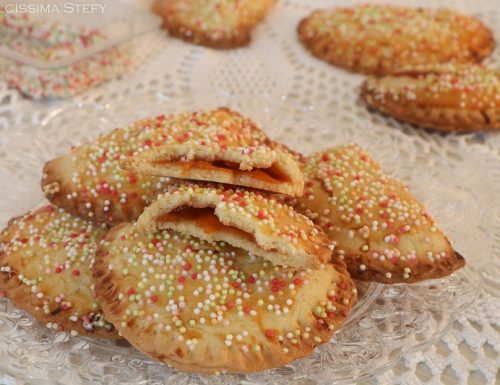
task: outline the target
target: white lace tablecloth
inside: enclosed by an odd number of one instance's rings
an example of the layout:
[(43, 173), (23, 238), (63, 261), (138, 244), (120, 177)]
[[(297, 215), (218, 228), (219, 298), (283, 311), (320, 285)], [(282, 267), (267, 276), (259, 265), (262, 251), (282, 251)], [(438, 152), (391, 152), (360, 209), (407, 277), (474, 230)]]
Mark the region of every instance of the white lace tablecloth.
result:
[[(271, 98), (286, 97), (305, 107), (312, 106), (323, 109), (333, 125), (361, 124), (365, 121), (386, 125), (427, 142), (438, 143), (444, 154), (450, 149), (465, 148), (488, 159), (493, 173), (491, 181), (500, 181), (500, 133), (443, 136), (422, 131), (379, 115), (368, 113), (358, 98), (356, 88), (364, 78), (332, 67), (309, 56), (297, 41), (295, 30), (298, 20), (314, 8), (353, 3), (353, 1), (329, 1), (281, 0), (274, 11), (255, 33), (252, 47), (230, 51), (216, 51), (191, 45), (169, 38), (159, 31), (140, 37), (137, 55), (153, 52), (134, 73), (90, 91), (72, 100), (46, 103), (35, 103), (23, 98), (0, 83), (0, 145), (3, 132), (14, 130), (21, 123), (40, 122), (48, 112), (75, 102), (88, 103), (105, 103), (117, 97), (147, 91), (159, 91), (167, 93), (213, 92), (215, 98), (222, 93), (242, 97), (267, 95)], [(364, 384), (500, 384), (500, 183), (491, 187), (490, 195), (477, 193), (478, 199), (490, 200), (485, 207), (492, 210), (494, 222), (489, 230), (493, 241), (492, 250), (483, 273), (485, 284), (480, 297), (451, 323), (449, 330), (439, 342), (421, 351), (406, 354), (395, 366), (373, 379), (358, 382)], [(494, 31), (496, 39), (500, 42), (500, 1), (496, 0), (441, 1), (389, 1), (385, 2), (424, 6), (450, 6), (481, 18)], [(468, 159), (454, 156), (449, 159), (457, 169), (467, 164)], [(16, 379), (0, 374), (0, 384), (19, 384)], [(488, 64), (496, 65), (500, 64), (500, 49), (497, 48)], [(146, 7), (149, 2), (129, 0)]]

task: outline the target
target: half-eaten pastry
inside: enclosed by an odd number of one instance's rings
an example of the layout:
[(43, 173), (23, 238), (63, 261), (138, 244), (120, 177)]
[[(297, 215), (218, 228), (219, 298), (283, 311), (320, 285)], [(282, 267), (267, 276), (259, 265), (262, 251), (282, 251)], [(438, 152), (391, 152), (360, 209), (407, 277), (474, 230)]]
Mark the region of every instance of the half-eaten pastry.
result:
[(294, 155), (283, 146), (270, 140), (263, 131), (250, 120), (237, 113), (226, 108), (220, 108), (215, 110), (180, 114), (172, 126), (179, 130), (179, 134), (166, 135), (162, 141), (154, 146), (127, 157), (121, 161), (122, 168), (140, 174), (209, 181), (250, 187), (299, 197), (303, 191), (303, 177)]
[[(296, 156), (282, 145), (272, 142), (254, 123), (239, 114), (224, 108), (214, 110), (167, 115), (160, 115), (154, 118), (140, 120), (102, 135), (90, 142), (74, 147), (67, 154), (47, 162), (43, 168), (42, 189), (49, 201), (73, 214), (96, 222), (111, 225), (126, 221), (136, 220), (142, 212), (172, 181), (167, 177), (146, 175), (120, 168), (120, 163), (131, 169), (159, 170), (158, 175), (166, 174), (181, 178), (196, 178), (220, 181), (228, 183), (234, 182), (293, 195), (301, 195), (303, 188), (302, 174), (297, 165)], [(224, 162), (219, 163), (206, 160), (188, 160), (205, 143), (208, 149), (222, 152), (231, 145), (241, 149), (240, 163)], [(174, 148), (177, 154), (186, 156), (164, 164), (146, 161), (157, 152), (156, 147), (170, 149)], [(268, 166), (263, 169), (258, 169), (254, 162)], [(260, 154), (254, 158), (252, 154), (256, 149)], [(201, 153), (206, 154), (206, 150), (202, 148)], [(189, 150), (193, 145), (196, 150)], [(240, 170), (240, 166), (247, 169)]]
[(243, 248), (278, 265), (283, 265), (298, 268), (315, 268), (330, 261), (333, 247), (324, 232), (305, 216), (296, 212), (293, 208), (277, 201), (260, 192), (228, 187), (228, 186), (186, 183), (171, 187), (145, 210), (138, 220), (136, 228), (148, 232), (153, 232), (164, 229), (171, 229), (209, 241), (223, 241), (237, 247)]

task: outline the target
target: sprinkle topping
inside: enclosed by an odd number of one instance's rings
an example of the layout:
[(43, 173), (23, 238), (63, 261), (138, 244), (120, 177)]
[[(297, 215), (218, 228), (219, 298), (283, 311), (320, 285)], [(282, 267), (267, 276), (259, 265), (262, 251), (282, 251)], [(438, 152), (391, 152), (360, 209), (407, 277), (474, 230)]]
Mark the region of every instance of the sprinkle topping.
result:
[(234, 246), (243, 248), (276, 264), (312, 268), (329, 261), (331, 256), (330, 241), (322, 231), (307, 217), (296, 212), (292, 207), (277, 201), (264, 193), (219, 185), (187, 183), (171, 187), (167, 193), (159, 196), (157, 201), (147, 208), (138, 221), (138, 228), (151, 231), (168, 228), (180, 231), (208, 240), (226, 241)]
[(422, 204), (417, 201), (402, 183), (390, 177), (357, 144), (331, 148), (323, 153), (318, 153), (309, 157), (304, 172), (306, 180), (312, 183), (306, 183), (306, 192), (296, 206), (298, 211), (303, 212), (324, 229), (327, 234), (335, 241), (334, 253), (345, 260), (351, 273), (355, 277), (363, 278), (363, 272), (371, 272), (375, 270), (390, 271), (392, 279), (396, 272), (405, 280), (412, 278), (413, 271), (420, 265), (432, 265), (436, 261), (456, 256), (453, 249)]
[[(451, 10), (439, 9), (412, 8), (372, 4), (365, 4), (357, 6), (314, 12), (305, 21), (301, 27), (301, 39), (311, 42), (314, 53), (320, 56), (324, 55), (335, 64), (345, 62), (345, 66), (373, 73), (385, 73), (409, 64), (445, 63), (450, 61), (465, 62), (477, 62), (478, 58), (486, 56), (493, 47), (493, 40), (490, 32), (480, 21), (472, 17), (465, 16)], [(331, 44), (321, 50), (318, 45), (318, 52), (314, 52), (314, 41), (325, 41), (320, 39), (331, 39)]]
[[(188, 2), (176, 0), (172, 1), (163, 1), (164, 5), (157, 6), (159, 13), (164, 17), (167, 24), (177, 25), (181, 24), (184, 30), (184, 34), (188, 37), (192, 36), (195, 31), (201, 30), (213, 41), (222, 41), (238, 37), (242, 28), (251, 28), (263, 15), (273, 2), (269, 0), (214, 0), (210, 1), (200, 0), (193, 0)], [(164, 12), (161, 7), (165, 8)]]
[[(113, 223), (115, 212), (123, 214), (127, 205), (132, 204), (142, 208), (148, 205), (158, 193), (164, 191), (170, 182), (169, 178), (153, 177), (122, 170), (119, 163), (127, 157), (134, 157), (152, 148), (168, 144), (183, 142), (188, 139), (200, 145), (210, 143), (223, 151), (223, 147), (227, 142), (236, 143), (246, 148), (252, 148), (255, 142), (263, 143), (267, 141), (265, 134), (254, 125), (252, 121), (224, 108), (214, 110), (197, 112), (189, 112), (167, 116), (161, 115), (151, 119), (139, 120), (128, 126), (115, 130), (81, 146), (73, 148), (67, 159), (71, 162), (69, 166), (73, 171), (71, 175), (71, 193), (65, 198), (69, 201), (77, 200), (84, 203), (86, 214), (90, 218), (101, 222), (103, 217), (107, 223)], [(43, 188), (50, 200), (50, 184)], [(51, 171), (51, 162), (46, 165), (45, 172)]]
[[(10, 86), (18, 89), (24, 94), (36, 99), (53, 98), (65, 98), (82, 92), (90, 88), (127, 71), (132, 63), (127, 47), (123, 45), (94, 54), (71, 65), (49, 69), (38, 68), (5, 59), (0, 60), (0, 70), (1, 76)], [(100, 31), (91, 29), (79, 28), (66, 23), (37, 19), (26, 13), (0, 13), (0, 45), (25, 56), (46, 63), (54, 62), (71, 56), (105, 41), (107, 37)]]
[[(21, 217), (16, 218), (0, 235), (0, 274), (8, 274), (19, 284), (30, 288), (32, 298), (22, 298), (23, 304), (30, 304), (32, 308), (27, 310), (42, 317), (55, 316), (50, 327), (64, 330), (65, 326), (78, 323), (87, 331), (91, 332), (99, 328), (112, 331), (112, 325), (105, 320), (95, 299), (90, 270), (94, 262), (96, 250), (106, 231), (52, 206), (48, 206), (33, 211)], [(67, 321), (63, 324), (54, 320), (63, 313)]]
[(0, 8), (0, 44), (18, 52), (36, 59), (47, 61), (54, 61), (69, 56), (98, 43), (106, 39), (106, 37), (101, 31), (79, 27), (69, 24), (56, 21), (33, 18), (29, 13), (8, 13)]
[[(308, 345), (324, 342), (321, 330), (333, 329), (337, 320), (344, 317), (344, 310), (352, 305), (353, 285), (351, 281), (333, 272), (333, 267), (329, 265), (317, 270), (295, 270), (274, 266), (265, 260), (223, 243), (208, 242), (167, 230), (147, 235), (130, 225), (113, 241), (105, 245), (107, 252), (97, 270), (109, 263), (113, 263), (112, 280), (118, 287), (104, 296), (107, 302), (111, 301), (121, 308), (120, 331), (126, 336), (130, 329), (139, 327), (170, 336), (182, 345), (182, 350), (194, 351), (200, 343), (207, 344), (206, 335), (224, 329), (223, 342), (227, 348), (234, 348), (246, 353), (259, 351), (264, 348), (259, 339), (282, 341), (282, 346), (289, 348), (297, 344), (299, 340)], [(313, 317), (304, 324), (289, 320), (292, 314), (296, 314), (297, 306), (305, 306), (313, 308)], [(305, 304), (301, 298), (310, 288), (310, 279), (323, 280), (320, 289), (314, 284), (318, 291), (311, 294), (310, 303)], [(257, 336), (254, 327), (244, 328), (245, 322), (274, 323), (273, 327), (262, 327)]]
[(488, 69), (479, 65), (469, 65), (447, 64), (446, 65), (409, 67), (397, 72), (393, 75), (378, 79), (370, 78), (366, 85), (368, 91), (372, 92), (376, 101), (383, 103), (387, 101), (396, 102), (401, 105), (418, 103), (424, 105), (448, 108), (455, 108), (472, 110), (483, 109), (494, 109), (500, 107), (500, 72), (495, 69)]

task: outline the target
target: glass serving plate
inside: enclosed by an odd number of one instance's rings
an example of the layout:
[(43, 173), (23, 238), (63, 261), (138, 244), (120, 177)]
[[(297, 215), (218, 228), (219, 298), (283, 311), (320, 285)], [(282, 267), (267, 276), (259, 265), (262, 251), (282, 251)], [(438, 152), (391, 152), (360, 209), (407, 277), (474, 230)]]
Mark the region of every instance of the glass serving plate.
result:
[(137, 119), (163, 113), (226, 106), (233, 108), (252, 118), (264, 128), (272, 138), (280, 140), (294, 149), (307, 153), (338, 144), (357, 142), (368, 150), (393, 175), (405, 181), (416, 195), (428, 205), (430, 211), (445, 230), (456, 247), (469, 260), (468, 266), (450, 277), (411, 285), (360, 284), (360, 299), (348, 320), (329, 342), (316, 350), (311, 356), (295, 361), (284, 367), (253, 374), (210, 376), (181, 373), (141, 354), (124, 342), (110, 342), (73, 336), (47, 329), (15, 307), (6, 299), (0, 299), (0, 372), (27, 383), (42, 384), (186, 384), (280, 383), (335, 384), (348, 383), (377, 375), (393, 367), (405, 353), (421, 349), (435, 342), (445, 334), (458, 312), (473, 301), (481, 290), (481, 280), (477, 272), (491, 252), (491, 240), (486, 229), (489, 222), (488, 213), (483, 211), (470, 186), (466, 185), (450, 160), (454, 155), (386, 127), (367, 122), (365, 126), (330, 125), (324, 108), (308, 105), (299, 105), (284, 97), (276, 100), (264, 96), (242, 99), (223, 93), (202, 93), (180, 96), (157, 93), (147, 93), (130, 98), (118, 98), (110, 104), (79, 104), (50, 110), (38, 124), (22, 126), (0, 136), (0, 224), (5, 225), (9, 218), (27, 211), (44, 201), (38, 184), (44, 162), (67, 151), (69, 147)]

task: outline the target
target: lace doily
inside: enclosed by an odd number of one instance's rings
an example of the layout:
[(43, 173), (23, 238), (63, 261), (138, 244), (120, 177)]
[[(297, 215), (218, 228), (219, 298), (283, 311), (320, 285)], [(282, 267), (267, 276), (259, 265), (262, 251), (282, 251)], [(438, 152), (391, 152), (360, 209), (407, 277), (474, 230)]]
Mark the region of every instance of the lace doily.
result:
[[(137, 55), (145, 49), (153, 53), (142, 66), (126, 78), (108, 83), (77, 98), (83, 104), (99, 104), (103, 114), (121, 104), (115, 100), (149, 92), (159, 92), (165, 95), (191, 93), (198, 96), (196, 101), (185, 99), (174, 104), (183, 108), (193, 108), (204, 99), (215, 105), (226, 102), (236, 95), (248, 104), (249, 96), (258, 96), (259, 104), (268, 104), (271, 112), (290, 104), (293, 111), (283, 122), (269, 121), (274, 136), (299, 149), (313, 149), (319, 143), (323, 145), (339, 143), (354, 139), (369, 150), (394, 174), (406, 180), (417, 194), (426, 201), (462, 253), (468, 257), (468, 265), (479, 268), (483, 283), (483, 293), (475, 302), (456, 314), (455, 320), (434, 337), (427, 348), (397, 351), (389, 360), (391, 367), (383, 367), (378, 375), (366, 383), (380, 384), (395, 383), (427, 383), (494, 384), (500, 381), (500, 143), (500, 133), (443, 136), (419, 130), (378, 114), (370, 114), (358, 98), (357, 89), (363, 78), (332, 67), (310, 56), (297, 41), (295, 31), (298, 20), (314, 8), (352, 4), (354, 1), (317, 1), (281, 0), (266, 21), (257, 28), (252, 47), (233, 51), (216, 51), (194, 46), (166, 37), (159, 31), (146, 35), (138, 46)], [(54, 126), (59, 112), (74, 108), (75, 99), (48, 106), (21, 99), (15, 93), (0, 87), (0, 180), (17, 181), (2, 184), (2, 223), (10, 212), (22, 212), (41, 201), (37, 185), (41, 162), (54, 153), (62, 153), (73, 140), (60, 141)], [(417, 6), (449, 6), (479, 17), (493, 30), (496, 38), (500, 41), (500, 9), (494, 0), (424, 1), (385, 1)], [(67, 371), (63, 380), (55, 368), (60, 368), (59, 349), (50, 354), (57, 358), (48, 365), (24, 374), (31, 378), (53, 378), (68, 383), (85, 382), (100, 376), (101, 380), (110, 383), (118, 381), (111, 371), (83, 369), (89, 373), (73, 377)], [(11, 374), (12, 384), (31, 362), (24, 356), (10, 352), (0, 354), (0, 363), (18, 369), (14, 371), (0, 370)], [(23, 156), (14, 163), (5, 164), (5, 156), (13, 140), (22, 141), (34, 137), (44, 139), (38, 144), (26, 143)], [(130, 110), (123, 109), (111, 124), (116, 125), (131, 120)], [(31, 331), (30, 319), (22, 318), (10, 325), (15, 334), (23, 324)], [(119, 356), (117, 365), (136, 370), (141, 363), (134, 361), (128, 362)], [(500, 62), (500, 50), (496, 49), (487, 64), (498, 66)], [(153, 369), (148, 369), (152, 383), (166, 381)], [(280, 374), (289, 379), (294, 378), (295, 373), (287, 368)], [(170, 377), (171, 382), (181, 382), (186, 379), (177, 375)], [(31, 348), (39, 347), (49, 355), (48, 346), (34, 344)], [(140, 381), (125, 370), (130, 382)], [(87, 341), (81, 343), (85, 350), (93, 350)], [(485, 253), (477, 252), (476, 245), (490, 251)], [(81, 121), (75, 120), (73, 129), (81, 128)], [(454, 233), (456, 224), (462, 225), (462, 232)], [(74, 357), (69, 360), (79, 366), (79, 358)], [(307, 115), (308, 123), (303, 125), (302, 115)], [(434, 188), (444, 189), (434, 197)], [(54, 339), (47, 339), (43, 344), (53, 344)], [(171, 107), (168, 97), (165, 106)], [(264, 380), (257, 376), (252, 381)]]
[[(366, 148), (394, 174), (407, 182), (443, 225), (460, 252), (468, 257), (469, 265), (464, 271), (444, 279), (413, 285), (384, 286), (373, 284), (367, 288), (350, 320), (331, 341), (312, 355), (282, 368), (245, 376), (206, 377), (178, 373), (139, 354), (135, 350), (89, 339), (73, 338), (63, 333), (53, 334), (9, 305), (7, 300), (2, 301), (3, 311), (0, 315), (0, 351), (8, 356), (1, 360), (0, 368), (7, 364), (11, 371), (15, 363), (29, 363), (30, 371), (46, 372), (52, 366), (64, 367), (66, 374), (103, 382), (103, 373), (114, 373), (113, 381), (124, 383), (131, 380), (152, 382), (151, 376), (166, 381), (200, 381), (213, 384), (232, 383), (243, 379), (248, 382), (291, 382), (298, 377), (306, 378), (313, 383), (322, 383), (326, 380), (336, 383), (349, 382), (353, 378), (365, 378), (386, 371), (405, 353), (419, 350), (439, 339), (448, 329), (452, 320), (477, 297), (482, 284), (477, 268), (490, 256), (492, 241), (488, 229), (493, 219), (476, 200), (476, 193), (470, 189), (477, 186), (462, 181), (472, 179), (465, 173), (472, 171), (465, 167), (459, 172), (453, 169), (452, 163), (433, 145), (427, 144), (380, 125), (366, 123), (364, 127), (343, 127), (341, 131), (332, 128), (327, 118), (327, 109), (310, 105), (304, 108), (287, 99), (258, 98), (245, 99), (223, 94), (203, 93), (181, 96), (157, 94), (141, 94), (139, 98), (122, 98), (105, 105), (78, 105), (63, 109), (53, 108), (39, 125), (25, 125), (5, 137), (6, 159), (0, 163), (5, 173), (0, 193), (5, 199), (0, 204), (1, 219), (5, 223), (8, 217), (31, 208), (42, 199), (38, 186), (40, 171), (45, 160), (63, 153), (69, 146), (121, 125), (128, 121), (165, 112), (176, 112), (188, 109), (208, 108), (223, 104), (236, 109), (253, 118), (269, 131), (269, 135), (306, 154), (318, 148), (356, 141)], [(26, 364), (21, 371), (15, 376), (26, 376)], [(490, 191), (484, 183), (481, 191)], [(478, 156), (476, 163), (484, 160)]]
[(4, 130), (6, 130), (10, 123), (12, 113), (16, 110), (16, 104), (18, 100), (19, 96), (15, 91), (9, 90), (5, 82), (0, 82), (0, 137)]

